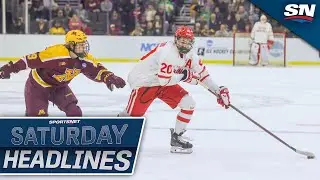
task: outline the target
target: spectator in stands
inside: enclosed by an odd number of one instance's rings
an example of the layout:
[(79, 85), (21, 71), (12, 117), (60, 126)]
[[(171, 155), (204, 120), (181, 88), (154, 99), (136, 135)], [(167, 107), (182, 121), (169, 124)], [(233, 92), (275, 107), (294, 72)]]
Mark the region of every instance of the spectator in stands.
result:
[(56, 0), (43, 0), (43, 3), (44, 7), (51, 10), (53, 7), (58, 7), (58, 4), (54, 1)]
[(155, 18), (154, 26), (155, 30), (155, 32), (154, 32), (156, 36), (160, 36), (162, 35), (163, 27), (162, 21), (159, 15), (156, 15)]
[(44, 6), (42, 1), (32, 1), (32, 4), (29, 12), (30, 14), (30, 19), (33, 20), (38, 20), (42, 17), (43, 17), (48, 20), (49, 20), (49, 10), (46, 8)]
[(135, 8), (133, 12), (133, 14), (136, 19), (140, 19), (141, 17), (141, 13), (142, 15), (141, 11), (141, 7), (139, 6)]
[(236, 8), (236, 4), (235, 3), (231, 3), (231, 1), (228, 6), (228, 12), (230, 13), (234, 13), (238, 10)]
[(92, 29), (89, 27), (88, 26), (86, 23), (82, 23), (82, 25), (81, 29), (84, 33), (88, 35), (92, 35)]
[(133, 15), (133, 11), (135, 10), (135, 0), (125, 0), (124, 2), (123, 0), (122, 9), (121, 17), (122, 25), (122, 32), (125, 34), (129, 34), (129, 32), (133, 31), (135, 27), (135, 19)]
[(254, 9), (250, 14), (250, 16), (253, 16), (251, 17), (252, 19), (251, 18), (252, 22), (250, 23), (254, 24), (260, 20), (260, 18), (261, 14), (259, 9), (258, 8), (254, 8)]
[(232, 34), (238, 33), (239, 32), (236, 24), (235, 23), (232, 27)]
[(194, 23), (196, 21), (197, 17), (199, 14), (201, 9), (201, 5), (199, 4), (198, 0), (192, 0), (191, 6), (190, 7), (191, 19), (191, 23)]
[(222, 13), (220, 12), (220, 8), (219, 7), (215, 7), (214, 13), (215, 13), (217, 21), (220, 22), (222, 22), (224, 18)]
[(50, 28), (49, 33), (49, 34), (56, 35), (62, 35), (66, 34), (66, 32), (62, 25), (63, 24), (59, 21), (55, 21), (54, 26)]
[(70, 19), (68, 24), (69, 26), (69, 30), (80, 30), (82, 26), (82, 23), (79, 17), (75, 14), (74, 14), (71, 19)]
[(206, 18), (207, 15), (204, 14), (200, 16), (197, 22), (199, 22), (201, 25), (202, 28), (205, 24), (208, 24), (209, 18)]
[(240, 0), (240, 1), (242, 5), (243, 6), (244, 6), (245, 11), (249, 12), (250, 10), (250, 8), (251, 4), (249, 0)]
[[(15, 18), (22, 17), (24, 16), (25, 12), (25, 2), (24, 1), (20, 1), (18, 6), (17, 7), (17, 12), (15, 16), (14, 15)], [(30, 8), (29, 12), (31, 10)], [(2, 4), (1, 2), (0, 5)]]
[(205, 3), (205, 7), (206, 11), (209, 11), (209, 13), (213, 12), (214, 9), (216, 5), (213, 0), (209, 0)]
[(244, 3), (240, 0), (236, 0), (234, 3), (234, 10), (232, 11), (237, 12), (239, 9), (239, 7), (244, 5)]
[(201, 37), (201, 26), (200, 22), (196, 22), (198, 23), (195, 23), (194, 35), (199, 37), (200, 35)]
[(147, 28), (145, 32), (145, 35), (148, 36), (154, 36), (154, 31), (153, 22), (151, 21), (150, 20), (147, 24)]
[(220, 26), (220, 30), (218, 30), (215, 34), (216, 37), (229, 37), (230, 35), (230, 34), (227, 29), (225, 24), (221, 24)]
[(217, 31), (219, 29), (221, 22), (218, 22), (216, 18), (216, 14), (214, 13), (212, 13), (210, 17), (209, 28), (209, 29), (213, 29), (211, 30)]
[(172, 19), (169, 18), (172, 18), (167, 15), (170, 15), (166, 13), (164, 8), (162, 7), (158, 7), (158, 9), (156, 15), (158, 15), (160, 17), (164, 27), (166, 24), (173, 24), (173, 23)]
[(75, 10), (75, 12), (79, 18), (80, 18), (82, 22), (86, 22), (87, 23), (91, 21), (88, 19), (88, 12), (83, 8), (83, 4), (79, 4), (78, 8)]
[(219, 10), (223, 17), (224, 18), (226, 17), (229, 12), (228, 9), (228, 4), (230, 3), (224, 0), (218, 0), (216, 5), (217, 5), (218, 8), (219, 6)]
[(171, 0), (161, 0), (158, 5), (158, 9), (163, 9), (165, 10), (166, 20), (170, 23), (172, 23), (173, 19), (172, 20), (174, 12), (174, 8), (173, 4)]
[(247, 19), (248, 18), (248, 14), (245, 10), (244, 6), (241, 5), (241, 7), (240, 5), (237, 13), (240, 17), (242, 19)]
[(180, 14), (180, 12), (184, 4), (184, 0), (173, 0), (174, 8), (175, 12), (174, 10), (174, 16), (179, 16)]
[(146, 21), (148, 22), (152, 21), (150, 22), (154, 21), (154, 16), (156, 15), (156, 11), (152, 4), (149, 4), (146, 9), (145, 11)]
[(245, 28), (245, 23), (243, 19), (242, 20), (239, 14), (236, 14), (235, 16), (236, 24), (238, 28), (238, 29), (240, 32), (244, 32)]
[(74, 10), (72, 8), (69, 3), (66, 3), (63, 9), (64, 13), (64, 16), (65, 14), (66, 18), (71, 19), (72, 18), (74, 14)]
[[(116, 29), (115, 33), (116, 32), (120, 34), (120, 32), (122, 24), (121, 22), (122, 22), (120, 17), (118, 13), (115, 11), (113, 11), (112, 14), (110, 21), (110, 24), (114, 24), (115, 26), (114, 28)], [(111, 30), (111, 25), (110, 28)]]
[(139, 27), (143, 29), (145, 31), (147, 27), (147, 23), (146, 16), (144, 15), (142, 15), (140, 20), (139, 23)]
[(104, 12), (111, 12), (113, 8), (113, 4), (111, 0), (103, 0), (100, 5), (101, 7), (101, 11)]
[(86, 2), (86, 9), (92, 12), (100, 12), (100, 5), (98, 0), (86, 0), (87, 4)]
[(140, 26), (138, 23), (135, 28), (130, 34), (132, 36), (143, 36), (144, 32), (144, 31)]
[(120, 35), (120, 28), (118, 27), (114, 24), (110, 24), (109, 36), (110, 35), (115, 36)]
[(51, 17), (52, 19), (58, 17), (59, 6), (58, 5), (56, 6), (52, 6), (51, 11)]
[(67, 29), (68, 25), (67, 27), (68, 20), (64, 15), (63, 10), (59, 9), (57, 15), (57, 17), (53, 19), (54, 20), (50, 23), (55, 24), (56, 21), (59, 21), (64, 29)]
[(252, 30), (251, 25), (252, 24), (246, 24), (245, 27), (245, 31), (243, 32), (247, 33), (251, 33), (251, 28)]
[(209, 29), (209, 25), (207, 24), (206, 23), (203, 27), (203, 29), (201, 31), (201, 36), (207, 37), (212, 36), (213, 36), (215, 31), (213, 29)]
[[(184, 3), (192, 1), (190, 9), (192, 23), (196, 22), (195, 27), (197, 30), (197, 36), (208, 36), (208, 32), (213, 32), (217, 33), (222, 23), (225, 25), (227, 31), (234, 32), (238, 31), (243, 32), (249, 32), (253, 24), (259, 20), (261, 13), (259, 9), (250, 4), (248, 0), (82, 0), (79, 4), (79, 8), (73, 10), (69, 3), (60, 10), (56, 0), (28, 0), (33, 2), (29, 11), (31, 19), (30, 25), (35, 24), (32, 32), (37, 31), (44, 33), (47, 26), (52, 26), (58, 20), (66, 32), (69, 28), (69, 20), (75, 13), (80, 19), (80, 21), (88, 23), (90, 18), (94, 22), (92, 26), (96, 26), (95, 22), (104, 21), (105, 18), (100, 19), (101, 16), (97, 13), (87, 13), (90, 12), (99, 12), (101, 7), (101, 12), (110, 12), (109, 27), (103, 25), (110, 30), (112, 35), (133, 34), (138, 34), (149, 35), (153, 34), (157, 36), (174, 32), (174, 15), (178, 15)], [(24, 16), (24, 0), (19, 0), (20, 4), (11, 20), (15, 18)], [(17, 20), (9, 22), (10, 30), (14, 30), (14, 32), (20, 32), (24, 31)], [(283, 31), (278, 23), (270, 21), (275, 30)], [(76, 20), (75, 24), (72, 19), (72, 28), (79, 29), (83, 28)], [(97, 27), (91, 28), (101, 31), (102, 29), (97, 23)], [(42, 18), (48, 20), (49, 24), (43, 22)], [(18, 30), (11, 29), (17, 25)], [(34, 20), (39, 20), (39, 26)], [(66, 2), (70, 2), (69, 0), (62, 0)], [(200, 32), (198, 27), (200, 22)], [(49, 9), (51, 12), (49, 18)], [(82, 26), (88, 27), (86, 24)], [(85, 4), (84, 9), (82, 4)], [(136, 28), (136, 23), (139, 28)], [(152, 26), (152, 30), (149, 28)]]
[(13, 33), (16, 34), (24, 34), (25, 32), (25, 25), (23, 21), (23, 18), (21, 17), (18, 18), (17, 17), (13, 24)]
[(48, 24), (46, 20), (42, 18), (40, 18), (37, 24), (36, 31), (35, 33), (38, 34), (47, 34), (48, 32)]
[[(212, 10), (211, 11), (210, 6), (207, 6), (208, 3), (205, 4), (207, 5), (203, 7), (203, 9), (200, 14), (200, 21), (204, 21), (204, 23), (208, 23), (210, 19), (210, 17)], [(202, 24), (203, 26), (203, 23)]]
[(229, 13), (227, 16), (226, 20), (224, 22), (227, 26), (228, 30), (232, 29), (232, 26), (236, 23), (235, 18), (233, 13)]

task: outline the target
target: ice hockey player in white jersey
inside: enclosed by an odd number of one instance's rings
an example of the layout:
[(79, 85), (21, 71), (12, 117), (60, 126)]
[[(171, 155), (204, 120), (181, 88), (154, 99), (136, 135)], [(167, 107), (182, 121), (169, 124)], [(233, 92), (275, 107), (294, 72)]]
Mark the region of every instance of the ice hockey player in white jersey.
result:
[(274, 42), (274, 38), (271, 24), (267, 22), (267, 17), (263, 14), (260, 18), (260, 22), (256, 22), (253, 27), (251, 34), (252, 41), (250, 58), (249, 63), (251, 65), (258, 65), (260, 60), (261, 66), (265, 66), (269, 64), (268, 56), (269, 52), (269, 50), (272, 46)]
[[(141, 58), (137, 65), (131, 70), (128, 77), (128, 81), (132, 89), (128, 104), (125, 110), (118, 115), (121, 116), (143, 116), (153, 101), (157, 98), (169, 105), (173, 109), (179, 107), (181, 111), (177, 114), (175, 128), (171, 128), (171, 152), (176, 153), (191, 153), (193, 145), (182, 136), (185, 132), (186, 128), (192, 117), (195, 107), (195, 101), (189, 93), (183, 88), (179, 84), (180, 81), (196, 85), (200, 81), (220, 96), (217, 100), (219, 104), (226, 108), (230, 105), (229, 96), (229, 92), (227, 88), (222, 86), (220, 87), (213, 82), (205, 66), (201, 61), (199, 57), (193, 49), (194, 39), (194, 35), (192, 29), (186, 26), (181, 26), (176, 30), (173, 42), (165, 42), (161, 43)], [(160, 114), (158, 120), (162, 120)]]

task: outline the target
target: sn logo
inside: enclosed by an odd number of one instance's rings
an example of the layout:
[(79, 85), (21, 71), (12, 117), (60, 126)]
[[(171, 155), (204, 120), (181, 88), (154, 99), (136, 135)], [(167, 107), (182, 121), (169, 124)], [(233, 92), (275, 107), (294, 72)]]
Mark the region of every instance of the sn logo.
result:
[(315, 12), (316, 4), (310, 4), (312, 5), (306, 4), (290, 4), (286, 5), (284, 14), (285, 18), (283, 19), (288, 20), (296, 21), (301, 23), (308, 22), (312, 22), (314, 17)]

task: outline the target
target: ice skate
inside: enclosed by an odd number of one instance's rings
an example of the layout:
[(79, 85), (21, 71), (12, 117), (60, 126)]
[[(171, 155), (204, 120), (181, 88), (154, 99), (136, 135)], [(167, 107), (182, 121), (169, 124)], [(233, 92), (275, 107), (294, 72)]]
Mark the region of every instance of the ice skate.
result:
[(194, 146), (189, 142), (187, 140), (187, 138), (182, 136), (185, 132), (186, 131), (184, 131), (179, 134), (175, 133), (173, 128), (170, 129), (171, 133), (171, 148), (170, 152), (173, 153), (182, 153), (189, 154), (193, 152), (192, 147)]

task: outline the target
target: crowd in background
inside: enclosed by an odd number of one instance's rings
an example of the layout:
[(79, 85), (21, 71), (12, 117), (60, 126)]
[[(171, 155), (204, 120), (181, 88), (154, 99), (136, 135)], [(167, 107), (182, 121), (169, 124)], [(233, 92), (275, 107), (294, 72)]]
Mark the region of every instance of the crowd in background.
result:
[[(257, 8), (252, 5), (246, 0), (81, 0), (75, 5), (71, 5), (71, 0), (30, 0), (31, 2), (28, 8), (29, 12), (30, 26), (29, 32), (32, 34), (65, 34), (68, 30), (79, 29), (90, 35), (91, 34), (146, 36), (155, 36), (168, 35), (172, 34), (178, 25), (177, 18), (183, 18), (186, 25), (193, 26), (195, 35), (208, 37), (212, 36), (219, 37), (230, 37), (236, 32), (250, 32), (255, 22), (259, 21), (262, 12)], [(16, 13), (7, 16), (7, 21), (13, 22), (8, 24), (7, 33), (20, 34), (25, 33), (24, 17), (25, 7), (24, 0), (18, 0)], [(269, 21), (273, 27), (274, 32), (285, 32), (289, 37), (293, 35), (285, 28), (269, 17)], [(63, 6), (59, 5), (59, 1), (67, 2)]]

